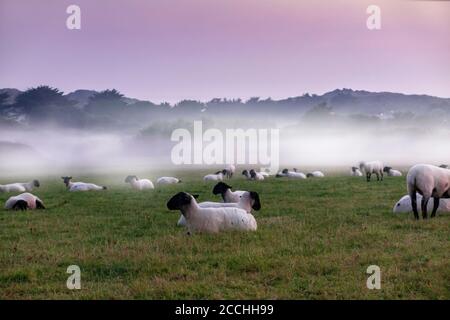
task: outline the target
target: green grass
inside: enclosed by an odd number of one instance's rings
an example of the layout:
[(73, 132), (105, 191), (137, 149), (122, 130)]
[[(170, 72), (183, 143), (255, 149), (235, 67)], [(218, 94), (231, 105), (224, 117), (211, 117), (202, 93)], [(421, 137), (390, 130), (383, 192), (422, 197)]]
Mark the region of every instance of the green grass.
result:
[[(231, 232), (215, 235), (197, 234), (190, 236), (175, 224), (180, 214), (166, 209), (166, 202), (175, 192), (182, 191), (200, 194), (200, 201), (219, 199), (211, 194), (212, 184), (205, 184), (200, 179), (203, 172), (179, 172), (184, 183), (144, 192), (135, 192), (122, 182), (124, 177), (91, 176), (78, 178), (111, 186), (106, 192), (68, 193), (58, 177), (41, 179), (42, 187), (33, 192), (43, 199), (48, 209), (43, 211), (13, 212), (0, 209), (0, 299), (9, 299), (248, 299), (450, 299), (450, 214), (425, 221), (413, 221), (412, 214), (393, 215), (392, 206), (405, 192), (404, 178), (389, 177), (383, 182), (366, 183), (363, 178), (338, 176), (304, 181), (290, 181), (274, 178), (261, 182), (249, 182), (237, 177), (229, 183), (236, 189), (253, 190), (260, 193), (263, 209), (255, 214), (259, 231), (252, 233)], [(373, 264), (380, 266), (382, 274), (382, 290), (367, 290), (366, 285), (366, 268)], [(67, 267), (74, 264), (81, 267), (82, 290), (66, 289)], [(10, 195), (0, 193), (0, 202), (4, 202)]]

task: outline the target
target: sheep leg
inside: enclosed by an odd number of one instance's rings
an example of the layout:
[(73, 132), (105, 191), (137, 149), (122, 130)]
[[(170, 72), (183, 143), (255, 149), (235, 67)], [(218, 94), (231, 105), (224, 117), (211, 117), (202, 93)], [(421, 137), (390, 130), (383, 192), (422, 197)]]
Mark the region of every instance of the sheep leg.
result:
[(431, 197), (427, 197), (423, 196), (421, 204), (422, 214), (423, 219), (427, 219), (428, 215), (427, 217), (427, 208), (428, 202), (430, 198)]
[(380, 179), (380, 177), (378, 172), (376, 172), (377, 180), (378, 182)]
[(371, 177), (371, 173), (366, 173), (366, 178), (368, 183), (369, 182)]
[(384, 175), (382, 171), (380, 171), (381, 177), (381, 181), (383, 181), (383, 177)]
[(413, 210), (414, 216), (416, 220), (419, 220), (419, 216), (417, 208), (417, 196), (415, 191), (410, 195), (411, 201), (411, 205)]
[(439, 206), (440, 198), (434, 197), (433, 200), (434, 198), (433, 212), (432, 210), (431, 218), (434, 218), (436, 214), (437, 210)]

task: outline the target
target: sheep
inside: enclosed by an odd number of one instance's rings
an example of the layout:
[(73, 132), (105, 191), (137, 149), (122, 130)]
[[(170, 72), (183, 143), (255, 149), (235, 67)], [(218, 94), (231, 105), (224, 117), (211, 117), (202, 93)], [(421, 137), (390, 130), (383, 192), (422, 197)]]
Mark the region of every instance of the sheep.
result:
[(439, 167), (441, 168), (448, 169), (448, 165), (444, 164), (441, 164)]
[(179, 192), (170, 199), (167, 203), (167, 208), (170, 210), (180, 210), (186, 221), (186, 225), (188, 229), (188, 235), (192, 232), (218, 233), (222, 231), (234, 230), (247, 231), (257, 231), (257, 224), (253, 215), (248, 213), (243, 209), (239, 208), (224, 207), (218, 208), (201, 208), (195, 198), (197, 197), (184, 192)]
[(320, 171), (314, 171), (310, 173), (307, 173), (307, 178), (311, 178), (316, 177), (320, 178), (326, 176)]
[[(247, 213), (251, 213), (252, 209), (257, 211), (261, 209), (261, 205), (258, 193), (251, 191), (245, 191), (241, 197), (238, 203), (234, 203), (212, 202), (202, 202), (197, 204), (202, 208), (239, 208), (244, 209)], [(177, 226), (186, 226), (186, 219), (182, 214), (177, 222)]]
[(209, 174), (203, 177), (203, 179), (205, 182), (210, 181), (223, 181), (224, 175), (228, 172), (225, 169), (224, 170), (216, 172), (215, 174)]
[(226, 177), (229, 179), (231, 179), (233, 176), (235, 172), (236, 168), (233, 164), (229, 164), (224, 170), (226, 171)]
[(126, 177), (125, 182), (126, 183), (130, 183), (132, 188), (136, 190), (154, 189), (154, 186), (152, 182), (148, 179), (138, 179), (137, 176), (131, 175), (130, 175)]
[(249, 180), (253, 179), (252, 178), (248, 170), (243, 170), (242, 172), (242, 176), (243, 175)]
[(306, 179), (306, 175), (305, 174), (301, 172), (297, 172), (297, 169), (295, 168), (294, 167), (294, 171), (290, 171), (287, 169), (283, 169), (282, 172), (285, 176), (289, 178), (300, 179)]
[(387, 176), (402, 176), (402, 173), (398, 170), (393, 169), (390, 167), (386, 166), (383, 168), (383, 172), (385, 172), (389, 175)]
[(5, 205), (5, 209), (21, 210), (34, 209), (45, 209), (45, 207), (42, 201), (42, 200), (30, 193), (22, 193), (22, 194), (15, 196), (11, 197), (6, 201)]
[(105, 186), (99, 186), (95, 184), (91, 183), (77, 182), (72, 182), (72, 177), (70, 176), (64, 176), (66, 177), (61, 177), (61, 178), (68, 189), (69, 191), (73, 192), (82, 191), (101, 190), (105, 190), (108, 188)]
[(419, 164), (414, 166), (408, 171), (407, 178), (407, 185), (408, 193), (411, 199), (411, 204), (414, 213), (415, 219), (419, 219), (417, 207), (417, 199), (416, 192), (422, 195), (421, 206), (423, 219), (427, 219), (427, 206), (430, 198), (434, 197), (434, 204), (431, 217), (435, 217), (436, 212), (439, 205), (440, 198), (450, 198), (450, 170), (427, 164)]
[(384, 166), (382, 162), (380, 161), (376, 161), (364, 162), (364, 161), (359, 164), (360, 170), (364, 172), (366, 175), (367, 182), (369, 182), (372, 174), (376, 174), (377, 177), (377, 181), (379, 181), (381, 175), (381, 181), (383, 181), (383, 170)]
[(181, 183), (182, 182), (181, 180), (174, 177), (162, 177), (158, 178), (156, 183), (160, 185), (164, 185), (173, 184)]
[(351, 166), (351, 176), (361, 176), (363, 175), (359, 168), (353, 166), (352, 168)]
[[(409, 195), (405, 195), (394, 205), (393, 209), (393, 213), (406, 213), (413, 212), (412, 206), (411, 203), (411, 198)], [(439, 204), (437, 211), (440, 212), (450, 212), (450, 199), (442, 199)], [(427, 206), (427, 210), (429, 211), (433, 210), (434, 202), (434, 198), (433, 201), (429, 201)], [(416, 194), (416, 197), (417, 201), (421, 202), (422, 198), (421, 194)], [(421, 211), (421, 208), (418, 209)]]
[(264, 180), (264, 175), (259, 172), (257, 172), (253, 169), (251, 169), (249, 173), (250, 173), (250, 176), (252, 180), (254, 180), (259, 181)]
[(6, 192), (4, 193), (15, 192), (31, 192), (34, 188), (35, 187), (40, 187), (40, 183), (37, 179), (27, 183), (13, 183), (4, 185), (0, 185), (0, 192)]
[(220, 194), (222, 197), (224, 203), (239, 203), (241, 196), (246, 192), (238, 190), (233, 192), (231, 189), (232, 187), (223, 182), (218, 182), (214, 187), (212, 191), (213, 194), (216, 195)]

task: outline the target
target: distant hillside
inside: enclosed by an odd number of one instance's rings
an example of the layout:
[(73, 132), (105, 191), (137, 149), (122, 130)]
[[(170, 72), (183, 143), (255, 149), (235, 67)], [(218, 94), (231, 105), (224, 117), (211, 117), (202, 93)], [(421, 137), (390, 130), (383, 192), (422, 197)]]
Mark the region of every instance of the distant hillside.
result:
[(226, 99), (216, 98), (206, 102), (191, 100), (183, 100), (173, 105), (165, 104), (158, 104), (127, 97), (116, 90), (97, 91), (82, 89), (66, 94), (54, 88), (42, 86), (22, 92), (16, 89), (0, 89), (0, 91), (9, 95), (0, 112), (0, 120), (15, 120), (22, 123), (34, 123), (46, 121), (66, 126), (128, 127), (142, 125), (142, 121), (150, 122), (171, 119), (195, 119), (207, 117), (220, 119), (229, 118), (238, 119), (244, 115), (252, 119), (256, 117), (273, 120), (295, 120), (306, 116), (315, 118), (325, 115), (355, 117), (355, 116), (374, 117), (381, 119), (399, 118), (408, 119), (423, 115), (436, 118), (440, 122), (450, 121), (450, 98), (442, 98), (425, 95), (410, 95), (388, 92), (371, 92), (362, 90), (338, 89), (326, 93), (322, 95), (310, 94), (278, 100), (254, 98), (244, 101), (240, 99)]

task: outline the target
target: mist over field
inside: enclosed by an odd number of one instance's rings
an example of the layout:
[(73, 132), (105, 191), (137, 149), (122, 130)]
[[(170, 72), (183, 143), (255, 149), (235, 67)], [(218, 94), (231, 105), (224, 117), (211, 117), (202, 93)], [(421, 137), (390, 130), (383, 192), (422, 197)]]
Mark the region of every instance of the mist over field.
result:
[[(66, 94), (52, 87), (42, 86), (22, 92), (11, 89), (0, 89), (0, 168), (3, 174), (68, 172), (74, 170), (132, 171), (137, 170), (177, 169), (171, 158), (172, 148), (179, 142), (170, 140), (174, 129), (184, 128), (190, 132), (193, 146), (194, 132), (194, 121), (202, 121), (202, 133), (209, 129), (218, 129), (225, 139), (227, 129), (259, 130), (279, 129), (279, 166), (323, 168), (348, 168), (363, 160), (379, 159), (392, 166), (409, 166), (415, 163), (424, 162), (435, 164), (450, 163), (450, 129), (448, 125), (450, 118), (450, 99), (391, 93), (373, 93), (348, 89), (336, 90), (320, 96), (309, 95), (279, 100), (253, 98), (245, 102), (241, 100), (214, 99), (208, 102), (186, 100), (174, 105), (164, 103), (159, 105), (126, 97), (114, 89), (101, 92), (82, 90)], [(265, 164), (248, 163), (248, 154), (244, 165), (257, 167)], [(246, 140), (246, 150), (257, 150)], [(215, 166), (222, 166), (226, 159), (220, 158)], [(203, 150), (211, 142), (203, 141)]]

